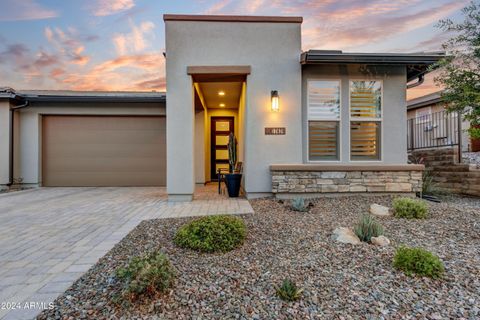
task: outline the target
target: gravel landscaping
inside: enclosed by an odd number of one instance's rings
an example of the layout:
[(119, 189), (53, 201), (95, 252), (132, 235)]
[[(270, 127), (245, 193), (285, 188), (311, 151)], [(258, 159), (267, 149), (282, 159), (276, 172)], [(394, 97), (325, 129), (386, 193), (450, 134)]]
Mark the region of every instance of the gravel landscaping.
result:
[[(480, 205), (479, 201), (462, 202), (461, 197), (442, 203), (429, 203), (430, 218), (422, 220), (407, 220), (390, 217), (376, 218), (385, 228), (385, 236), (391, 240), (391, 246), (381, 247), (365, 243), (359, 245), (341, 244), (331, 240), (332, 231), (338, 227), (352, 227), (363, 213), (367, 212), (372, 202), (391, 207), (392, 196), (352, 196), (318, 199), (308, 212), (293, 212), (286, 203), (266, 199), (251, 201), (256, 214), (243, 216), (247, 227), (247, 237), (243, 246), (225, 254), (202, 254), (175, 246), (173, 240), (176, 230), (191, 219), (169, 219), (144, 221), (106, 255), (55, 302), (55, 309), (42, 312), (38, 319), (120, 318), (161, 319), (321, 319), (411, 319), (415, 318), (438, 319), (459, 318), (476, 319), (480, 317)], [(121, 288), (114, 275), (117, 268), (124, 265), (133, 256), (159, 249), (166, 253), (178, 274), (173, 290), (154, 299), (141, 299), (132, 304), (121, 304), (118, 298)], [(422, 247), (439, 256), (446, 266), (443, 279), (434, 280), (429, 278), (409, 277), (391, 267), (396, 247), (401, 244)], [(290, 278), (303, 289), (302, 298), (294, 302), (284, 302), (275, 295), (276, 289), (285, 278)]]
[(475, 164), (479, 169), (480, 165), (480, 152), (464, 152), (462, 155), (463, 162), (466, 163), (471, 164)]

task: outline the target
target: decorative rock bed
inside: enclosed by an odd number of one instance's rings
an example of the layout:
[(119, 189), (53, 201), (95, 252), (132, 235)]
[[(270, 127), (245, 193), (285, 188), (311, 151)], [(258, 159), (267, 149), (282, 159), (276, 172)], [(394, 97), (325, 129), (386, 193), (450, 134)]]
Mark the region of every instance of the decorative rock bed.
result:
[[(54, 309), (44, 311), (38, 319), (120, 318), (201, 319), (237, 318), (242, 319), (393, 318), (427, 318), (431, 319), (454, 318), (478, 319), (480, 315), (480, 208), (479, 202), (472, 201), (470, 205), (442, 203), (430, 205), (430, 217), (423, 220), (409, 220), (390, 217), (378, 217), (391, 244), (384, 247), (366, 244), (356, 246), (331, 241), (332, 231), (339, 226), (352, 226), (362, 214), (368, 212), (371, 202), (390, 207), (392, 198), (387, 196), (369, 197), (350, 196), (342, 198), (327, 198), (316, 201), (308, 213), (291, 211), (289, 204), (271, 200), (252, 200), (256, 214), (244, 217), (248, 230), (244, 246), (225, 254), (202, 254), (175, 246), (172, 241), (176, 230), (189, 219), (145, 220), (116, 246), (81, 278), (62, 296), (56, 300)], [(114, 276), (114, 269), (124, 265), (132, 256), (158, 249), (167, 254), (179, 274), (172, 292), (153, 300), (141, 300), (131, 306), (121, 306), (116, 303), (120, 287)], [(446, 271), (442, 280), (406, 276), (392, 267), (392, 260), (396, 247), (401, 244), (428, 249), (438, 255), (445, 265)], [(303, 291), (301, 300), (285, 303), (276, 296), (275, 286), (287, 278), (292, 279)]]

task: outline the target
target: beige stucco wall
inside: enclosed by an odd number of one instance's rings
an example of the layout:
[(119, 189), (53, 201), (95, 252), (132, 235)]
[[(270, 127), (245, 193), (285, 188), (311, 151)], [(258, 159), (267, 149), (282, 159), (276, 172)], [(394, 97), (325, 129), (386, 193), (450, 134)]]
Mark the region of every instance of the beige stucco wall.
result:
[(59, 103), (40, 103), (31, 103), (30, 107), (16, 111), (16, 120), (18, 117), (15, 148), (15, 164), (14, 179), (21, 180), (25, 184), (41, 185), (42, 177), (41, 169), (42, 149), (42, 139), (41, 116), (44, 115), (62, 114), (67, 115), (165, 115), (165, 105), (161, 103)]
[(245, 97), (246, 93), (246, 85), (245, 81), (242, 85), (242, 89), (239, 103), (238, 116), (238, 125), (236, 126), (238, 129), (238, 137), (240, 137), (240, 139), (238, 147), (238, 161), (244, 161), (245, 137), (245, 121), (246, 101)]
[[(166, 64), (167, 86), (167, 161), (169, 165), (167, 176), (167, 188), (171, 199), (189, 200), (194, 190), (194, 121), (192, 79), (186, 72), (188, 66), (211, 66), (246, 65), (251, 66), (251, 73), (247, 78), (245, 104), (244, 188), (248, 194), (267, 193), (271, 192), (271, 180), (268, 165), (275, 163), (297, 163), (302, 161), (301, 124), (301, 68), (299, 62), (301, 46), (300, 23), (265, 23), (166, 21), (166, 48), (167, 60)], [(281, 111), (273, 114), (270, 109), (270, 90), (279, 90)], [(265, 136), (264, 127), (286, 127), (287, 134), (283, 136)]]
[[(389, 66), (376, 66), (365, 69), (365, 66), (355, 65), (324, 65), (322, 66), (306, 66), (303, 70), (303, 91), (302, 96), (303, 104), (303, 162), (308, 163), (308, 154), (307, 145), (308, 131), (307, 108), (307, 80), (341, 80), (341, 88), (340, 161), (334, 161), (338, 163), (371, 164), (379, 163), (388, 164), (407, 164), (406, 105), (406, 68), (401, 66), (397, 67)], [(350, 161), (350, 136), (349, 113), (349, 80), (372, 79), (383, 81), (383, 110), (381, 156), (381, 160), (364, 162), (360, 161)]]
[(206, 156), (205, 155), (206, 148), (205, 143), (205, 117), (206, 111), (202, 111), (195, 114), (195, 175), (195, 183), (202, 184), (206, 182), (205, 169)]
[(10, 173), (9, 175), (10, 161), (10, 104), (8, 99), (2, 99), (0, 102), (0, 189), (9, 183)]

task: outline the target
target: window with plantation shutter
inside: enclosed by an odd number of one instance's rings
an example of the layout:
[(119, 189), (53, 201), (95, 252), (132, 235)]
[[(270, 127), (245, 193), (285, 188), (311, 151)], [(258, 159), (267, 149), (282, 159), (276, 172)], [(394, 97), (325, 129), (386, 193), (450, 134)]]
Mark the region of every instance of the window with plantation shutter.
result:
[(310, 160), (338, 160), (338, 137), (339, 121), (309, 121), (309, 152)]
[(356, 81), (350, 81), (350, 154), (351, 160), (358, 160), (362, 161), (375, 160), (380, 160), (381, 156), (381, 132), (382, 110), (382, 83), (379, 81)]
[(339, 81), (312, 81), (314, 80), (308, 82), (308, 120), (340, 120), (340, 85)]
[(381, 83), (378, 81), (351, 81), (350, 90), (350, 113), (352, 118), (379, 118), (381, 115)]
[(380, 124), (377, 122), (371, 122), (364, 121), (360, 122), (351, 122), (351, 128), (350, 126), (351, 134), (351, 160), (379, 160), (380, 142)]
[(310, 161), (339, 160), (339, 138), (340, 116), (340, 82), (333, 80), (308, 80), (307, 101), (308, 133), (308, 155)]

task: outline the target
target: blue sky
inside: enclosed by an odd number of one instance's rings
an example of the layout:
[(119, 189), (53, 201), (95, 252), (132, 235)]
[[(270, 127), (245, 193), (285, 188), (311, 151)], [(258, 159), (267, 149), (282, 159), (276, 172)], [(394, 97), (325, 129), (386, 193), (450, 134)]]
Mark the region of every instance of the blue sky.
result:
[[(337, 49), (353, 52), (407, 52), (441, 50), (440, 44), (448, 37), (434, 26), (439, 19), (448, 18), (461, 19), (460, 10), (469, 2), (460, 0), (294, 0), (179, 0), (175, 1), (161, 0), (154, 1), (140, 0), (0, 0), (0, 86), (8, 86), (18, 89), (122, 90), (154, 90), (161, 91), (165, 89), (164, 67), (165, 63), (162, 53), (164, 49), (164, 24), (162, 18), (163, 13), (272, 15), (291, 15), (304, 17), (302, 28), (302, 49)], [(430, 79), (425, 85), (409, 93), (410, 98), (437, 90)]]

